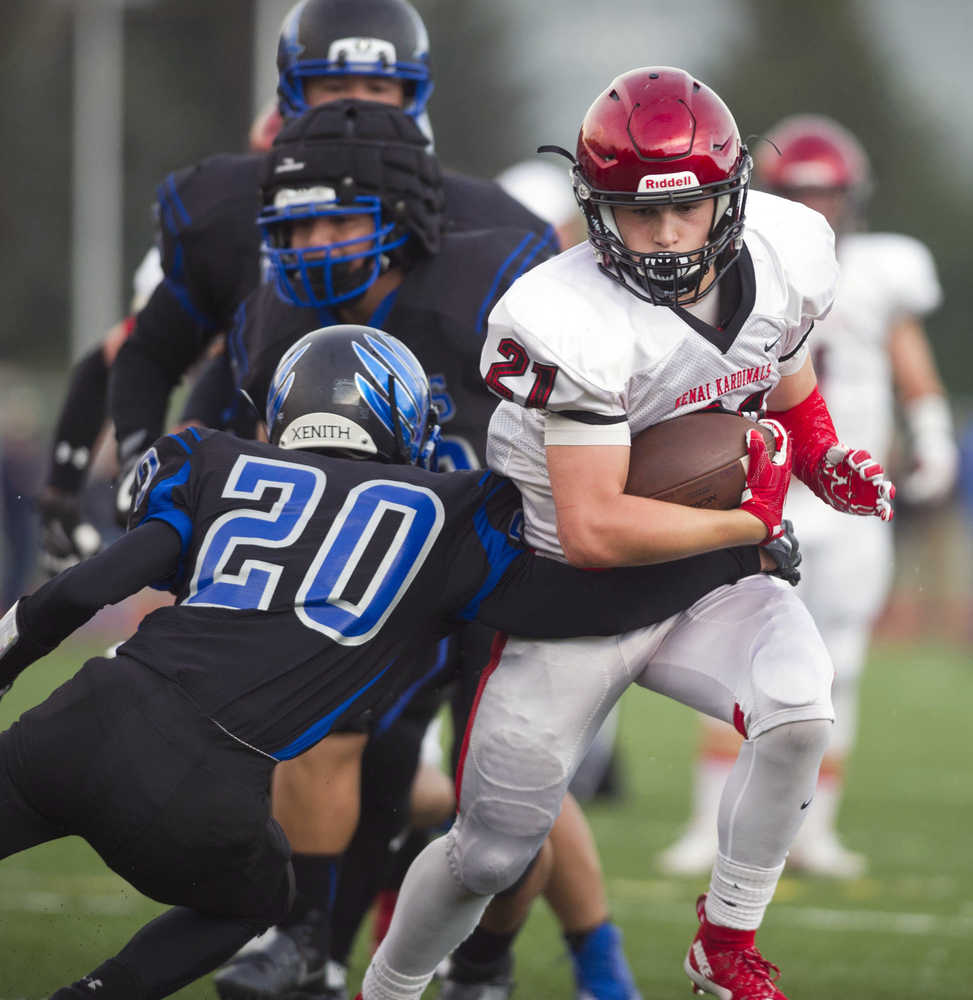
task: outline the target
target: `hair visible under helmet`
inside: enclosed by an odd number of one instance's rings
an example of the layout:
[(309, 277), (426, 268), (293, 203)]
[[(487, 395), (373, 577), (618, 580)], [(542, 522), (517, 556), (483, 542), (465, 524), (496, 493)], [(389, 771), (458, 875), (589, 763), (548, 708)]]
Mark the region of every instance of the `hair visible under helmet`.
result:
[[(356, 300), (390, 266), (408, 267), (417, 256), (438, 253), (444, 198), (440, 168), (427, 139), (414, 120), (397, 108), (375, 102), (344, 100), (314, 107), (299, 118), (286, 121), (260, 171), (263, 209), (257, 219), (264, 236), (263, 253), (280, 296), (297, 306), (331, 307)], [(353, 214), (370, 216), (375, 232), (362, 239), (297, 249), (290, 246), (293, 223), (317, 217)]]
[(270, 442), (286, 449), (325, 450), (351, 457), (434, 468), (439, 429), (427, 376), (415, 356), (400, 340), (380, 330), (359, 325), (339, 325), (311, 331), (293, 344), (281, 359), (272, 378), (266, 404), (266, 422)]
[[(638, 297), (659, 305), (688, 304), (704, 296), (740, 254), (751, 159), (730, 111), (716, 93), (681, 69), (661, 66), (634, 69), (616, 78), (590, 107), (580, 127), (573, 173), (575, 195), (587, 221), (588, 237), (603, 272)], [(714, 198), (714, 218), (706, 244), (686, 252), (639, 253), (625, 246), (614, 218), (614, 209), (689, 203)], [(712, 271), (715, 280), (704, 287), (705, 276)]]

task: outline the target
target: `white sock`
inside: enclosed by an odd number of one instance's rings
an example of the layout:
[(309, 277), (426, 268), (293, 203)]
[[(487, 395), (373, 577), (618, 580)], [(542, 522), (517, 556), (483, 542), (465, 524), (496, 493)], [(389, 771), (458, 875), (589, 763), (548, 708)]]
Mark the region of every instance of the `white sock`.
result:
[(362, 996), (368, 1000), (419, 1000), (422, 994), (432, 977), (424, 975), (413, 977), (406, 976), (389, 969), (376, 954), (367, 968), (362, 987)]
[(806, 815), (806, 805), (813, 797), (818, 771), (832, 724), (821, 719), (782, 725), (743, 743), (724, 790), (719, 809), (719, 848), (706, 903), (708, 921), (737, 929), (757, 929), (775, 891), (789, 847)]
[(472, 894), (453, 877), (447, 856), (448, 835), (429, 844), (412, 863), (402, 884), (389, 930), (367, 969), (362, 988), (364, 1000), (418, 1000), (438, 965), (476, 926), (491, 897)]
[(707, 920), (712, 923), (737, 929), (749, 930), (758, 928), (775, 891), (784, 864), (768, 869), (748, 866), (734, 862), (719, 853), (712, 873), (710, 886), (705, 905)]

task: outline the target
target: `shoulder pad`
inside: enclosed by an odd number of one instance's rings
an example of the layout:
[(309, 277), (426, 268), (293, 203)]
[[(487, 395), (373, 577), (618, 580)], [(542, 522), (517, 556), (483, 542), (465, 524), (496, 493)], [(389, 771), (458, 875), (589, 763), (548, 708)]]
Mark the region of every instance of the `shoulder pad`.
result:
[(749, 243), (755, 239), (773, 259), (788, 290), (789, 298), (798, 300), (802, 316), (813, 318), (825, 316), (833, 301), (838, 275), (834, 233), (822, 215), (797, 202), (762, 192), (752, 192), (748, 197), (744, 239)]
[(893, 313), (906, 313), (921, 317), (932, 311), (942, 303), (942, 293), (933, 256), (927, 246), (915, 238), (906, 235), (890, 233), (854, 233), (840, 238), (838, 252), (843, 271), (877, 286)]
[(191, 166), (182, 168), (170, 174), (157, 188), (157, 210), (162, 231), (177, 235), (211, 221), (241, 199), (252, 201), (255, 207), (252, 222), (259, 207), (258, 169), (262, 158), (254, 154), (218, 154)]

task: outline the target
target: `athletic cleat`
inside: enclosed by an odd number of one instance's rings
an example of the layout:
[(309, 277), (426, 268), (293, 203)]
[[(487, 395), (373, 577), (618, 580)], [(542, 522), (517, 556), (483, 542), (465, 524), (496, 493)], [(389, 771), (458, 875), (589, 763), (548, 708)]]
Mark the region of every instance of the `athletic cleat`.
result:
[(835, 834), (830, 833), (813, 840), (805, 838), (791, 847), (787, 861), (787, 869), (789, 873), (810, 875), (838, 879), (853, 879), (862, 877), (866, 872), (868, 863), (865, 855), (850, 850), (844, 846)]
[(330, 961), (308, 942), (310, 928), (300, 923), (284, 929), (276, 928), (240, 952), (214, 973), (213, 981), (221, 1000), (347, 1000), (345, 968), (337, 963)]
[(686, 956), (683, 967), (690, 979), (694, 995), (713, 995), (723, 1000), (787, 1000), (786, 996), (777, 989), (775, 983), (781, 971), (763, 957), (755, 946), (720, 951), (708, 950), (703, 941), (706, 926), (705, 911), (705, 894), (697, 899), (697, 914), (701, 925)]
[(448, 971), (442, 980), (439, 1000), (506, 1000), (513, 994), (514, 984), (512, 977), (513, 963), (512, 955), (508, 951), (498, 961), (486, 966), (478, 967), (455, 956), (451, 959)]
[(581, 949), (571, 954), (576, 984), (576, 1000), (642, 1000), (636, 985), (622, 947), (622, 936), (619, 928), (607, 921), (585, 936)]
[(704, 830), (691, 828), (676, 841), (657, 856), (657, 868), (665, 874), (676, 876), (701, 876), (709, 873), (716, 859), (718, 844), (716, 828)]

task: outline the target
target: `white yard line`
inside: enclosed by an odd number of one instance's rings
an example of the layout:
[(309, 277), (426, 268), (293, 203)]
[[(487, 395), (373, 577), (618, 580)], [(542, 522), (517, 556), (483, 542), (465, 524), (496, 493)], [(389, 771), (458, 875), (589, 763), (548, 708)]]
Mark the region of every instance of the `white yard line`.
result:
[[(793, 903), (779, 903), (770, 910), (770, 919), (775, 926), (804, 928), (832, 932), (853, 932), (929, 936), (951, 939), (973, 939), (973, 913), (967, 905), (955, 916), (917, 912), (803, 906)], [(146, 901), (130, 890), (110, 891), (101, 879), (84, 878), (83, 882), (102, 882), (97, 891), (60, 892), (41, 889), (28, 889), (17, 876), (10, 878), (0, 878), (0, 913), (81, 913), (124, 916), (138, 911)], [(674, 884), (612, 879), (609, 886), (615, 910), (638, 909), (642, 918), (662, 923), (686, 923), (693, 916), (691, 902)], [(35, 884), (43, 881), (31, 872)]]
[[(781, 902), (770, 909), (768, 920), (778, 927), (793, 927), (835, 932), (886, 933), (917, 936), (935, 936), (943, 938), (973, 939), (973, 914), (966, 906), (955, 916), (917, 912), (803, 906), (793, 902)], [(676, 895), (683, 895), (675, 884), (663, 882), (654, 883), (631, 880), (610, 880), (609, 891), (614, 910), (638, 909), (642, 918), (662, 923), (685, 923), (693, 916), (690, 893), (676, 901)]]

